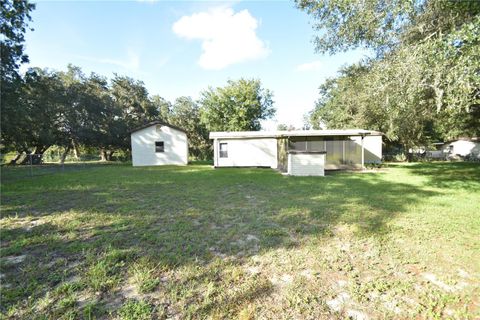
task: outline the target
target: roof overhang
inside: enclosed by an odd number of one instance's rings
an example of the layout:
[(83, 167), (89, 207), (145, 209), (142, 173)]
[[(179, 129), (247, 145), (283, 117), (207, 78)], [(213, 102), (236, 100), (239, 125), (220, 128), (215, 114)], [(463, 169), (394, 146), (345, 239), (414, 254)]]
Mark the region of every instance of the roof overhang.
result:
[(156, 120), (145, 124), (139, 127), (134, 129), (130, 132), (131, 134), (138, 131), (149, 127), (155, 125), (160, 125), (169, 127), (185, 133), (187, 133), (186, 130), (185, 130), (181, 128), (164, 122), (160, 120)]
[(365, 136), (369, 135), (374, 136), (381, 136), (383, 133), (376, 131), (360, 129), (346, 129), (344, 130), (305, 130), (283, 131), (249, 131), (227, 132), (210, 132), (209, 137), (211, 139), (243, 139), (266, 138), (277, 138), (300, 137), (313, 137), (336, 136)]

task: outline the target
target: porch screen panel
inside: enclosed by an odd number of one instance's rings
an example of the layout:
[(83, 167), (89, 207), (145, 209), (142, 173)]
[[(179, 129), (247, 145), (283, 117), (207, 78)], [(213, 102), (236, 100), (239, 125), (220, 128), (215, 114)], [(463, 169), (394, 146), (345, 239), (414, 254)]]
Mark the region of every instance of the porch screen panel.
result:
[(327, 140), (326, 143), (326, 163), (329, 164), (339, 165), (342, 163), (343, 159), (343, 140)]
[(306, 146), (306, 141), (304, 140), (296, 141), (292, 141), (292, 139), (289, 143), (289, 150), (302, 151), (307, 151)]
[(314, 152), (318, 152), (325, 151), (325, 142), (322, 140), (311, 140), (313, 141), (309, 141), (308, 140), (307, 151)]
[(345, 143), (345, 164), (350, 165), (357, 165), (361, 164), (361, 147), (359, 144), (352, 140), (346, 140)]

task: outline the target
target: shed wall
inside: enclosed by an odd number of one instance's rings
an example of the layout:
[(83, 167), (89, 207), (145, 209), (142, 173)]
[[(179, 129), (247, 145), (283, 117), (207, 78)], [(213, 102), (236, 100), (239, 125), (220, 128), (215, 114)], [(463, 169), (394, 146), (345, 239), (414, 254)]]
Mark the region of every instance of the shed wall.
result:
[[(188, 162), (188, 146), (187, 135), (183, 132), (167, 126), (157, 125), (153, 125), (151, 126), (132, 133), (131, 137), (132, 155), (132, 162), (133, 166), (175, 165), (186, 165)], [(164, 141), (164, 152), (155, 152), (155, 141)]]

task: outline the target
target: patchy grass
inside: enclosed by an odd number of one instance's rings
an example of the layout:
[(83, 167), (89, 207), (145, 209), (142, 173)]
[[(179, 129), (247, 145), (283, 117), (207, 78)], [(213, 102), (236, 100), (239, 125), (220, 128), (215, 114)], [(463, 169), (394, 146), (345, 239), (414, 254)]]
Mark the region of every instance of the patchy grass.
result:
[(480, 165), (465, 163), (394, 164), (379, 173), (334, 173), (324, 177), (287, 177), (266, 169), (214, 169), (204, 165), (178, 167), (134, 168), (124, 165), (95, 166), (88, 169), (22, 179), (2, 179), (0, 270), (1, 274), (1, 312), (3, 318), (76, 319), (238, 318), (243, 319), (339, 318), (370, 319), (399, 318), (437, 318), (472, 319), (480, 317)]

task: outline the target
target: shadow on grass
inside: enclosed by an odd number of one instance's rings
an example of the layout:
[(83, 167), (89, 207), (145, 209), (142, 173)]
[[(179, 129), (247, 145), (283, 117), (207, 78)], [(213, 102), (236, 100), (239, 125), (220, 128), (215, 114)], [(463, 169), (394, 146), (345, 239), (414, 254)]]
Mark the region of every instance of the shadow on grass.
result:
[[(60, 214), (73, 210), (87, 222), (89, 216), (94, 222), (88, 233), (105, 240), (106, 244), (118, 242), (119, 249), (134, 246), (141, 251), (151, 251), (165, 256), (173, 264), (181, 264), (199, 257), (208, 260), (217, 255), (240, 255), (247, 256), (257, 251), (292, 245), (292, 239), (324, 234), (337, 224), (351, 224), (362, 234), (381, 234), (388, 231), (388, 222), (408, 207), (436, 193), (408, 184), (391, 182), (384, 179), (381, 174), (337, 174), (323, 178), (311, 177), (285, 177), (271, 170), (253, 169), (232, 169), (214, 170), (193, 167), (138, 170), (130, 168), (108, 168), (103, 178), (97, 174), (73, 175), (62, 182), (82, 185), (77, 189), (70, 190), (61, 182), (48, 190), (33, 188), (21, 194), (6, 192), (3, 199), (2, 217), (27, 215), (39, 217)], [(49, 231), (59, 233), (72, 232), (79, 235), (85, 233), (84, 225), (81, 221), (76, 227), (64, 227)], [(23, 236), (28, 237), (34, 235), (30, 230)], [(5, 230), (3, 236), (9, 238), (9, 231)], [(258, 241), (258, 249), (250, 248)]]
[(405, 167), (413, 174), (425, 177), (429, 180), (425, 185), (442, 188), (473, 188), (480, 189), (480, 162), (476, 163), (472, 162), (437, 162), (435, 163), (416, 163)]
[[(62, 257), (67, 260), (82, 260), (86, 252), (100, 255), (111, 250), (119, 250), (132, 253), (128, 259), (143, 257), (172, 269), (190, 265), (207, 265), (219, 259), (228, 259), (239, 265), (245, 258), (279, 248), (295, 247), (304, 239), (311, 237), (329, 237), (336, 226), (342, 224), (352, 225), (360, 235), (381, 235), (389, 231), (389, 222), (413, 205), (437, 194), (412, 184), (388, 181), (380, 174), (336, 174), (325, 177), (287, 177), (268, 169), (228, 169), (216, 170), (200, 166), (151, 168), (136, 168), (117, 166), (65, 174), (60, 177), (43, 177), (30, 184), (17, 183), (4, 188), (2, 220), (12, 216), (59, 219), (55, 222), (29, 228), (3, 228), (1, 239), (9, 244), (2, 248), (2, 256), (21, 253), (29, 255), (32, 264), (45, 265), (54, 257)], [(203, 313), (240, 300), (246, 301), (268, 293), (270, 288), (266, 285), (248, 289), (224, 300), (202, 306)], [(27, 285), (31, 275), (22, 272), (18, 282)], [(25, 296), (33, 294), (25, 289)], [(413, 166), (410, 170), (422, 170)], [(7, 300), (6, 304), (16, 302)], [(35, 279), (39, 283), (45, 280)]]

